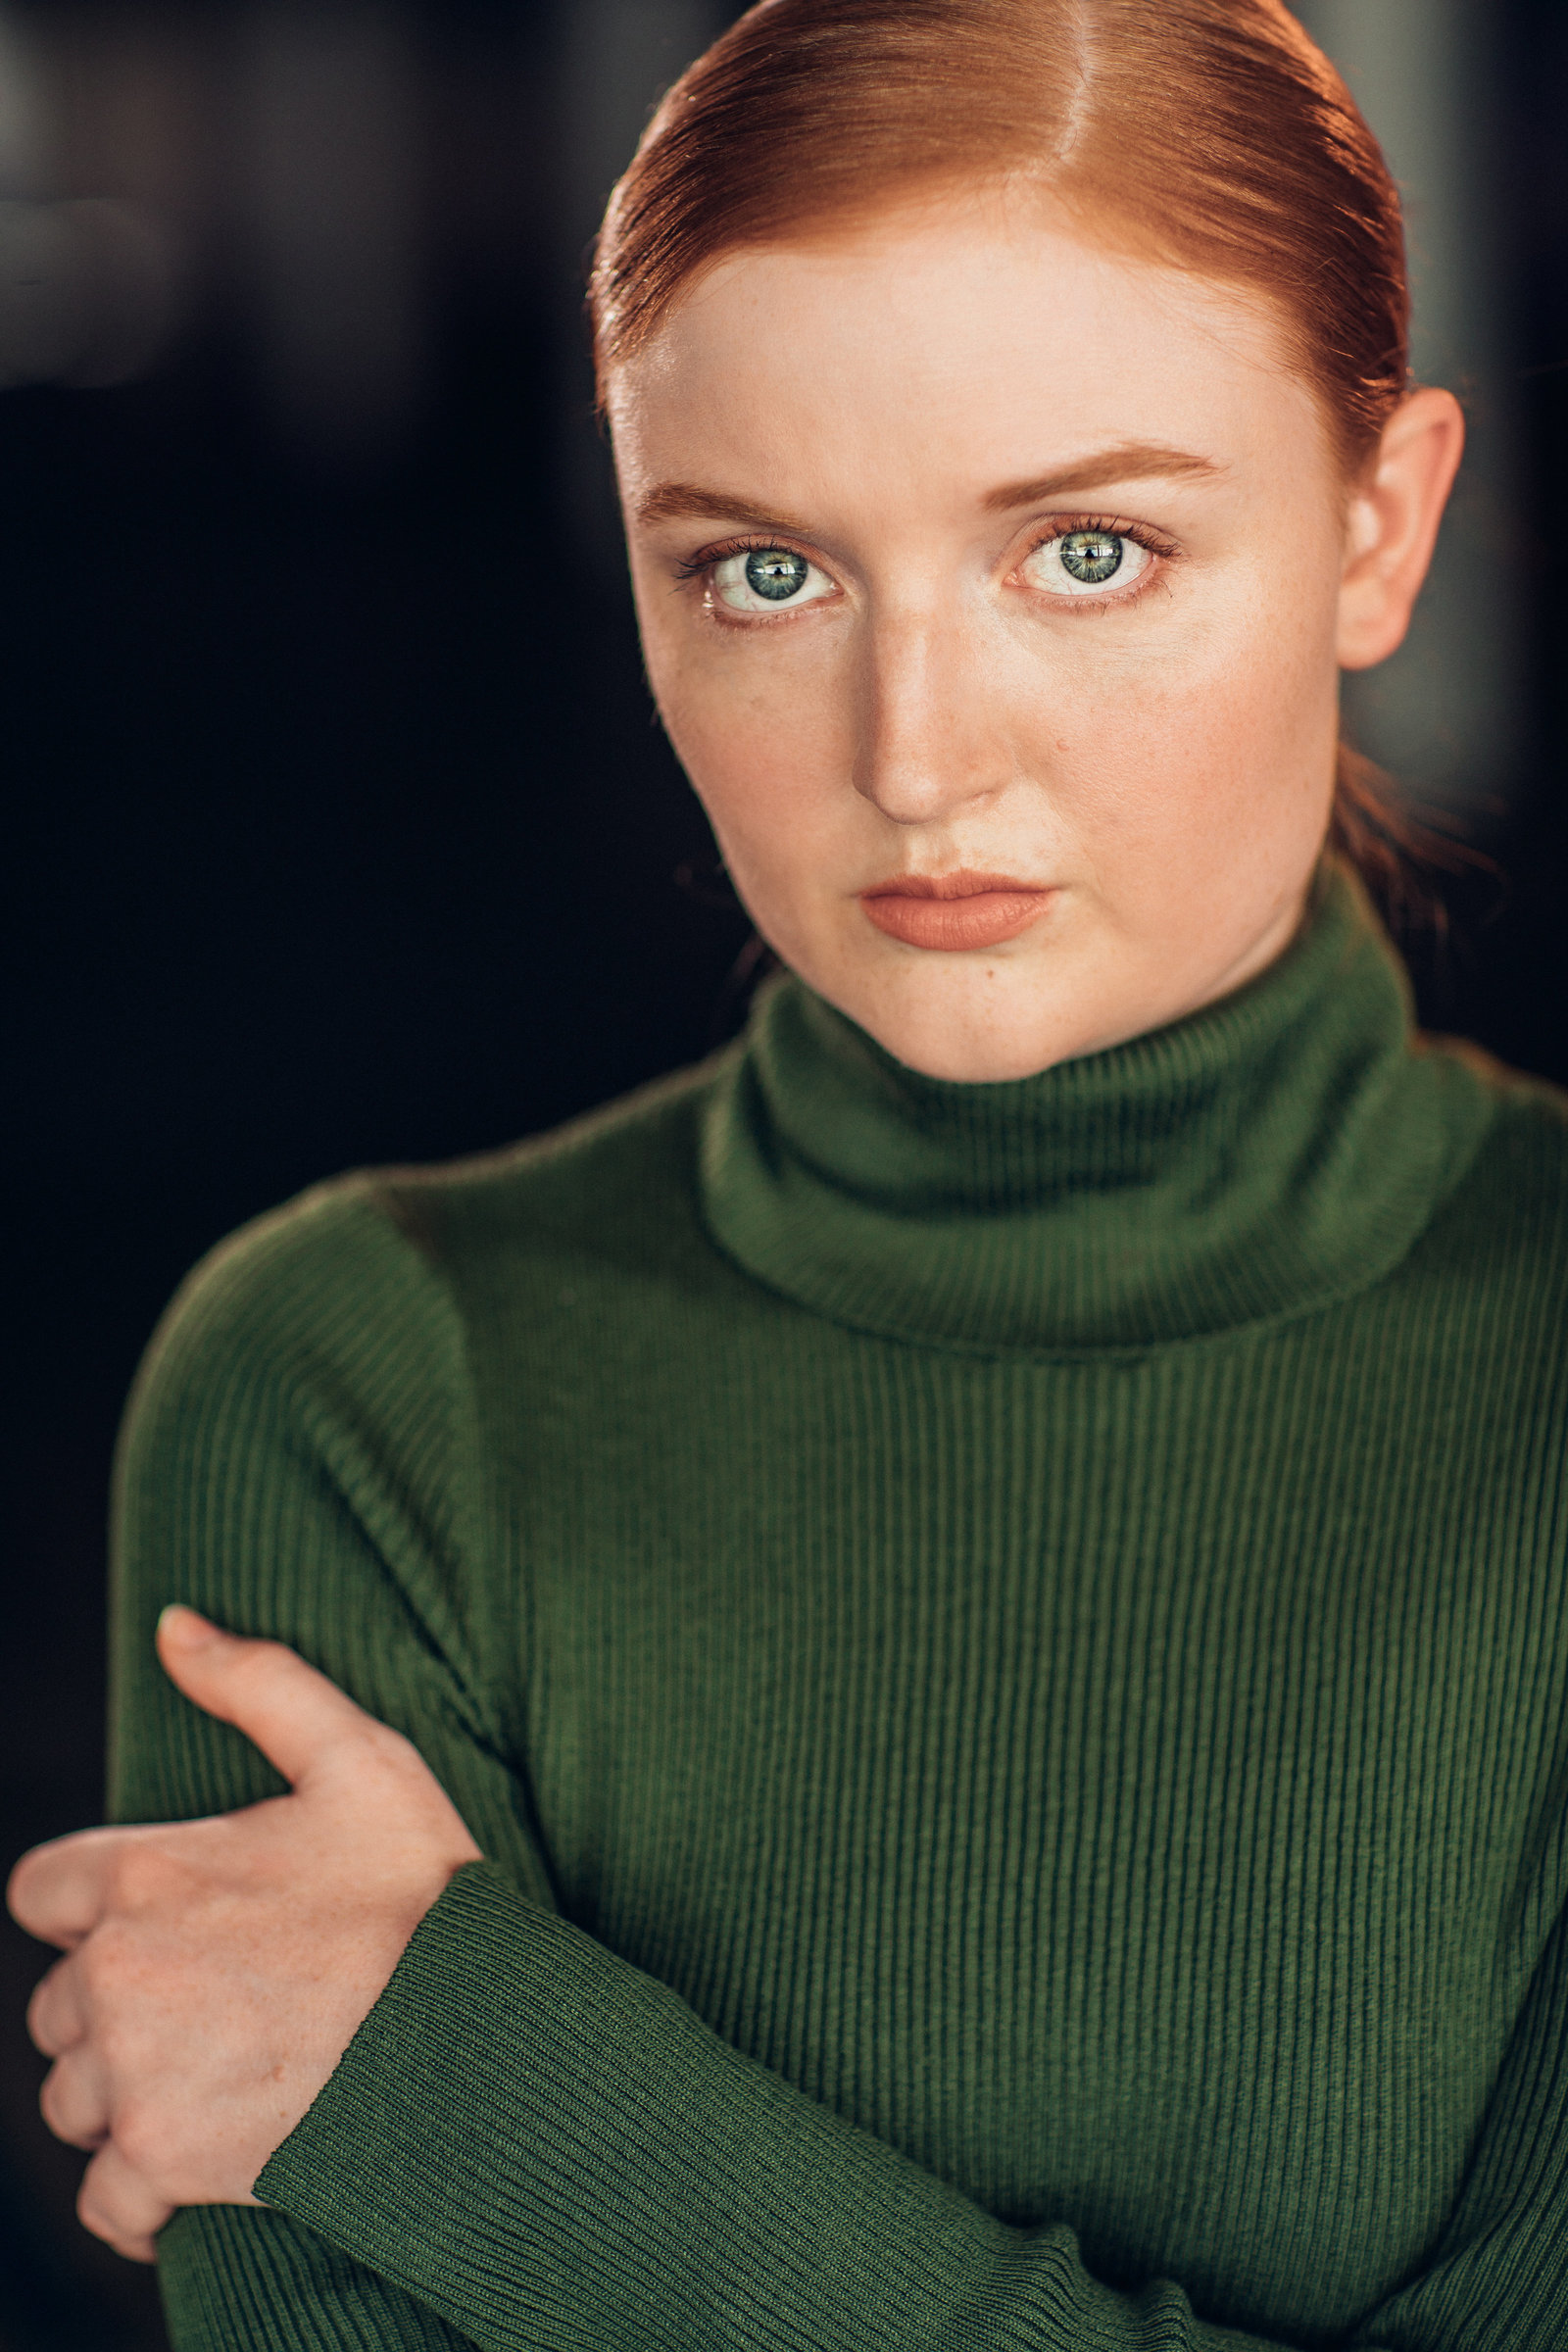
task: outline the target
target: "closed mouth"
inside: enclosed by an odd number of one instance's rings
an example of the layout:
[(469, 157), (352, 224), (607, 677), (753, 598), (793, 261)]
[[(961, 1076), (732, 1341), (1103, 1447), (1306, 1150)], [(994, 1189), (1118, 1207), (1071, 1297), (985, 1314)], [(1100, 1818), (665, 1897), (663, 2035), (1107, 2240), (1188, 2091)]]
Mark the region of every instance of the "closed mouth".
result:
[(953, 953), (986, 952), (1021, 935), (1039, 919), (1057, 895), (1055, 887), (1023, 882), (1011, 876), (958, 870), (945, 875), (904, 875), (891, 877), (857, 894), (868, 922), (880, 933), (913, 950)]

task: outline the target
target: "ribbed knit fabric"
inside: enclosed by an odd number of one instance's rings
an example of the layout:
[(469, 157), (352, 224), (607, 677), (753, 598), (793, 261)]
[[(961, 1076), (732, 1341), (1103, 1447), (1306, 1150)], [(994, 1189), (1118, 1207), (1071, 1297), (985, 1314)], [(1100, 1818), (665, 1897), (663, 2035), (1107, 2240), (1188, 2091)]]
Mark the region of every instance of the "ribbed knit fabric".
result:
[(1249, 989), (1173, 1028), (1019, 1083), (970, 1088), (915, 1077), (791, 979), (770, 989), (742, 1047), (570, 1130), (480, 1162), (343, 1180), (241, 1235), (191, 1280), (149, 1355), (121, 1456), (114, 1740), (117, 1816), (185, 1815), (250, 1801), (278, 1784), (243, 1740), (179, 1700), (153, 1662), (152, 1619), (171, 1597), (291, 1642), (421, 1747), (487, 1852), (431, 1911), (328, 2085), (257, 2182), (271, 2210), (194, 2210), (165, 2232), (161, 2270), (178, 2352), (478, 2345), (486, 2352), (1034, 2352), (1351, 2345), (1376, 2352), (1563, 2352), (1568, 2343), (1568, 1121), (1551, 1092), (1410, 1037), (1403, 980), (1352, 883), (1331, 875), (1297, 945)]

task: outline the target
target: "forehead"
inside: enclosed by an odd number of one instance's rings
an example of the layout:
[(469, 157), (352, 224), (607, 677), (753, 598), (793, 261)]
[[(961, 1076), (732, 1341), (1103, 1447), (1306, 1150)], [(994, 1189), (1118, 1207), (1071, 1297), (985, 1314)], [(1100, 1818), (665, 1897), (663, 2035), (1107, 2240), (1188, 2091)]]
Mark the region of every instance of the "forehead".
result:
[(672, 307), (654, 338), (611, 378), (608, 404), (623, 484), (632, 497), (656, 479), (740, 468), (804, 479), (939, 473), (956, 496), (1081, 448), (1143, 441), (1201, 452), (1227, 466), (1287, 448), (1290, 465), (1323, 435), (1315, 397), (1289, 367), (1277, 318), (1244, 293), (1093, 242), (1050, 215), (977, 202), (895, 212), (839, 236), (728, 254)]

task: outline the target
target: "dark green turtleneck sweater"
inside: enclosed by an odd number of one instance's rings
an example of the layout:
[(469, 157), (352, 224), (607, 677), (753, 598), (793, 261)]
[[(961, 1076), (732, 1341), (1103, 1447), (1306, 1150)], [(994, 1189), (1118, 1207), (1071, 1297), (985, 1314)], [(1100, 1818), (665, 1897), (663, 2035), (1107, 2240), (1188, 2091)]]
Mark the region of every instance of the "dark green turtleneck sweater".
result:
[(1350, 883), (1333, 877), (1285, 958), (1233, 998), (1166, 1030), (1016, 1083), (969, 1087), (913, 1076), (792, 979), (769, 989), (742, 1047), (574, 1128), (494, 1158), (334, 1183), (243, 1235), (196, 1275), (151, 1352), (122, 1457), (115, 1810), (134, 1819), (242, 1804), (277, 1786), (245, 1743), (178, 1700), (152, 1662), (153, 1614), (172, 1596), (289, 1642), (418, 1743), (491, 1858), (453, 1881), (318, 2102), (258, 2181), (270, 2210), (196, 2210), (165, 2235), (165, 2288), (180, 2352), (476, 2345), (498, 2352), (1008, 2352), (1351, 2343), (1413, 2352), (1563, 2352), (1568, 2335), (1568, 1506), (1564, 1476), (1568, 1129), (1561, 1100), (1464, 1052), (1411, 1042), (1403, 981)]

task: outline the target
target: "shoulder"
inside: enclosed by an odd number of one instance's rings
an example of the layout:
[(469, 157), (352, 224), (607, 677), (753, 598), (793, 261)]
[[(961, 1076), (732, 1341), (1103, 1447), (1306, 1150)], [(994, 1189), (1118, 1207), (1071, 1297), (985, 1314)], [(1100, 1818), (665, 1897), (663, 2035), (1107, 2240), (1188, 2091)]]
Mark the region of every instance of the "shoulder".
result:
[(363, 1169), (321, 1183), (228, 1237), (204, 1258), (178, 1290), (149, 1347), (132, 1398), (130, 1426), (212, 1403), (215, 1391), (285, 1388), (322, 1411), (385, 1420), (416, 1395), (428, 1406), (434, 1388), (464, 1381), (465, 1300), (478, 1291), (549, 1280), (584, 1251), (634, 1269), (704, 1249), (696, 1200), (694, 1130), (719, 1056), (713, 1062), (672, 1075), (561, 1128), (503, 1150), (443, 1163)]
[(701, 1117), (715, 1081), (739, 1049), (731, 1048), (701, 1064), (674, 1073), (556, 1129), (500, 1151), (435, 1166), (382, 1171), (376, 1181), (378, 1201), (413, 1245), (459, 1282), (481, 1268), (487, 1279), (590, 1256), (630, 1272), (688, 1259), (694, 1247), (706, 1250), (698, 1191)]
[[(511, 1590), (495, 1573), (479, 1400), (475, 1319), (493, 1297), (538, 1334), (552, 1267), (597, 1233), (621, 1236), (640, 1217), (645, 1252), (681, 1221), (697, 1076), (674, 1080), (510, 1152), (433, 1167), (366, 1169), (318, 1186), (225, 1240), (185, 1280), (153, 1338), (132, 1393), (118, 1451), (114, 1526), (117, 1720), (166, 1728), (121, 1745), (117, 1804), (137, 1813), (211, 1807), (215, 1788), (193, 1792), (170, 1781), (163, 1766), (184, 1750), (152, 1661), (152, 1621), (165, 1599), (183, 1597), (228, 1625), (291, 1642), (374, 1712), (401, 1723), (411, 1689), (430, 1682), (441, 1721), (470, 1721), (483, 1739), (507, 1712), (493, 1686)], [(234, 1760), (216, 1801), (241, 1802), (260, 1792)]]
[(1550, 1217), (1568, 1218), (1568, 1092), (1547, 1080), (1511, 1068), (1470, 1041), (1441, 1036), (1422, 1036), (1416, 1041), (1419, 1054), (1438, 1066), (1449, 1080), (1483, 1102), (1487, 1113), (1478, 1150), (1467, 1171), (1466, 1181), (1489, 1191), (1501, 1187), (1515, 1194), (1520, 1206), (1530, 1205)]
[(1455, 1097), (1463, 1095), (1480, 1107), (1473, 1148), (1463, 1155), (1462, 1171), (1428, 1229), (1421, 1255), (1483, 1285), (1545, 1302), (1568, 1303), (1568, 1093), (1547, 1081), (1514, 1070), (1464, 1040), (1423, 1037), (1418, 1046)]
[(461, 1329), (474, 1378), (487, 1395), (497, 1381), (510, 1395), (524, 1366), (536, 1374), (564, 1348), (577, 1360), (594, 1351), (619, 1361), (658, 1333), (686, 1325), (679, 1308), (719, 1300), (730, 1306), (740, 1278), (710, 1237), (699, 1177), (707, 1107), (738, 1046), (544, 1135), (499, 1152), (435, 1167), (383, 1171), (376, 1184), (378, 1206), (443, 1286)]
[(178, 1289), (151, 1341), (132, 1392), (130, 1422), (134, 1428), (161, 1417), (210, 1418), (220, 1396), (276, 1388), (285, 1381), (323, 1391), (351, 1376), (357, 1387), (391, 1369), (406, 1341), (418, 1336), (426, 1361), (446, 1318), (438, 1283), (379, 1201), (377, 1179), (368, 1171), (322, 1184), (231, 1234), (198, 1264)]

